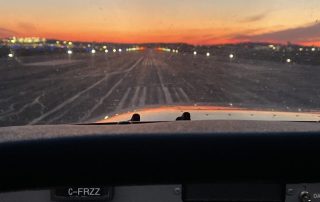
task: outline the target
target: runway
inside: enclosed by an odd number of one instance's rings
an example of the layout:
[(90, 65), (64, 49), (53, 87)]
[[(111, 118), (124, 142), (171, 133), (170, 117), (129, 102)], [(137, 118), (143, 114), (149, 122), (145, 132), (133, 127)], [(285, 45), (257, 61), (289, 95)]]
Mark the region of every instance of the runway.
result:
[(233, 60), (211, 56), (161, 52), (151, 49), (146, 49), (145, 51), (114, 53), (98, 53), (94, 54), (86, 53), (77, 53), (72, 55), (62, 54), (22, 57), (16, 58), (4, 58), (0, 60), (0, 126), (22, 125), (80, 123), (96, 121), (107, 116), (141, 107), (168, 105), (214, 105), (271, 110), (292, 111), (315, 111), (320, 109), (320, 67), (314, 66), (281, 63), (269, 61), (247, 60), (235, 58)]

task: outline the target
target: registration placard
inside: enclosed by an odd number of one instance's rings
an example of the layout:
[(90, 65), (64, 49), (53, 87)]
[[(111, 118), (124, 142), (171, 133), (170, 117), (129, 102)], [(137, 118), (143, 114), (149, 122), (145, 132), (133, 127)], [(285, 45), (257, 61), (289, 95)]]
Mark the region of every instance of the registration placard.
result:
[(51, 197), (53, 201), (109, 201), (112, 199), (113, 195), (113, 188), (111, 187), (66, 187), (62, 188), (58, 188), (51, 191)]

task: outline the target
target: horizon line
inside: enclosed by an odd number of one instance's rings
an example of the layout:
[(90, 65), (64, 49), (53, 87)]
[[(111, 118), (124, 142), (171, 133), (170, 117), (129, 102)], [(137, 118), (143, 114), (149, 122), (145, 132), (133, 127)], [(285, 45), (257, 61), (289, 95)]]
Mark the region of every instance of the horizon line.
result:
[[(130, 42), (121, 42), (93, 41), (69, 40), (54, 38), (49, 38), (34, 36), (26, 36), (24, 37), (15, 37), (18, 38), (33, 38), (31, 37), (38, 38), (43, 38), (47, 40), (72, 42), (73, 43), (89, 43), (104, 44), (102, 43), (109, 44), (122, 44), (133, 45), (154, 44), (166, 44), (170, 45), (177, 44), (181, 44), (193, 46), (219, 46), (234, 45), (247, 44), (245, 43), (254, 44), (266, 44), (284, 46), (294, 46), (313, 47), (320, 47), (316, 45), (308, 45), (296, 43), (287, 42), (285, 43), (278, 42), (258, 41), (247, 41), (223, 43), (212, 43), (204, 44), (206, 43), (200, 44), (196, 44), (185, 42), (178, 42), (180, 41), (174, 42), (142, 42), (138, 43)], [(2, 40), (12, 38), (16, 36), (12, 36), (10, 37), (4, 37), (0, 38), (0, 40)]]

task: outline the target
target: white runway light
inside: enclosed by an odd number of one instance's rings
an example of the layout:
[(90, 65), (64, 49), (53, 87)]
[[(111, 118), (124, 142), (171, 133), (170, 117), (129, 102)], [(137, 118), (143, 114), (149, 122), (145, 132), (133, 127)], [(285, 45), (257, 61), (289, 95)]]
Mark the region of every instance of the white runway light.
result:
[(94, 50), (93, 48), (91, 51), (92, 54), (95, 54), (96, 52), (95, 48)]
[(108, 50), (106, 48), (105, 53), (108, 53)]
[(67, 53), (67, 54), (71, 55), (73, 53), (72, 50), (68, 50)]
[(120, 49), (118, 49), (119, 52), (123, 52), (122, 51), (121, 47)]
[(291, 63), (292, 61), (292, 60), (288, 58), (286, 61), (287, 63)]
[(207, 51), (206, 56), (209, 57), (210, 55), (209, 51), (208, 53)]
[(114, 54), (117, 50), (115, 49), (113, 49)]
[(194, 50), (193, 55), (197, 55), (197, 52), (195, 51)]
[(9, 53), (8, 56), (9, 57), (11, 58), (15, 56), (11, 53)]
[(229, 56), (230, 59), (233, 59), (234, 57), (233, 53), (232, 55), (231, 53)]

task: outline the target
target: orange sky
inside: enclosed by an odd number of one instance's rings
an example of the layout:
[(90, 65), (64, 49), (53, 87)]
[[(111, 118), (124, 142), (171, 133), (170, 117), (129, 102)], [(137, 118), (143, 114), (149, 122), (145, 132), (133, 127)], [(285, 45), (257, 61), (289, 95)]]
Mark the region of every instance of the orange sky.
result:
[(89, 0), (30, 0), (26, 1), (14, 0), (4, 0), (0, 8), (0, 37), (17, 36), (36, 36), (66, 40), (120, 42), (138, 43), (147, 42), (184, 42), (194, 44), (206, 44), (229, 43), (247, 41), (264, 41), (284, 43), (288, 41), (295, 43), (314, 45), (320, 45), (320, 25), (318, 24), (320, 4), (320, 0), (192, 0)]

